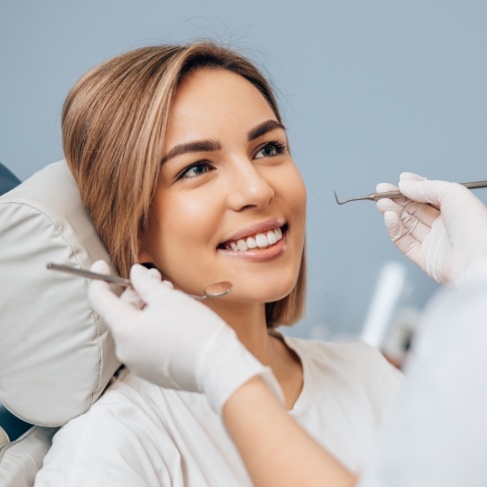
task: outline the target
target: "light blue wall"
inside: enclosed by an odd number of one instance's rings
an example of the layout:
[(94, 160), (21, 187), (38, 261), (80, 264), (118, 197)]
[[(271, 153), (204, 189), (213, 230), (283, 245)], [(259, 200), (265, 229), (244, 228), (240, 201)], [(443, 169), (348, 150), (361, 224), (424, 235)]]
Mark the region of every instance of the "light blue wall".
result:
[[(412, 0), (303, 1), (293, 2), (254, 0), (235, 2), (228, 0), (163, 1), (159, 0), (42, 0), (2, 0), (0, 8), (0, 160), (23, 180), (46, 164), (61, 158), (59, 115), (63, 99), (76, 79), (90, 67), (119, 52), (147, 44), (210, 37), (229, 42), (266, 67), (279, 92), (295, 158), (305, 178), (309, 193), (308, 247), (309, 251), (309, 303), (307, 317), (297, 330), (304, 335), (315, 323), (325, 323), (338, 334), (359, 332), (381, 266), (386, 260), (395, 259), (405, 262), (387, 238), (374, 204), (366, 202), (340, 207), (334, 203), (333, 188), (342, 198), (369, 193), (379, 181), (397, 181), (400, 171), (413, 171), (434, 178), (462, 181), (487, 178), (487, 3), (483, 1)], [(434, 287), (411, 263), (406, 265), (415, 288), (410, 301), (421, 306)], [(479, 193), (486, 202), (487, 192)]]

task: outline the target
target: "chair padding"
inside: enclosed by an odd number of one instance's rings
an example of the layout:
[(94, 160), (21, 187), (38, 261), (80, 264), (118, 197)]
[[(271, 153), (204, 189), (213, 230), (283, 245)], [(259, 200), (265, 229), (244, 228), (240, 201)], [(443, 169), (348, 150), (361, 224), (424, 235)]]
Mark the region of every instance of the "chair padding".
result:
[(43, 459), (51, 445), (52, 437), (58, 428), (47, 428), (35, 426), (28, 431), (18, 441), (11, 443), (0, 450), (0, 485), (3, 487), (29, 487), (33, 486), (35, 477), (42, 464)]
[(47, 166), (11, 191), (0, 197), (0, 401), (12, 412), (26, 422), (44, 426), (58, 426), (83, 413), (97, 399), (120, 364), (115, 356), (113, 343), (106, 326), (94, 313), (87, 299), (87, 283), (86, 279), (46, 269), (46, 263), (51, 262), (88, 267), (97, 259), (110, 260), (82, 206), (76, 184), (65, 162), (61, 161)]

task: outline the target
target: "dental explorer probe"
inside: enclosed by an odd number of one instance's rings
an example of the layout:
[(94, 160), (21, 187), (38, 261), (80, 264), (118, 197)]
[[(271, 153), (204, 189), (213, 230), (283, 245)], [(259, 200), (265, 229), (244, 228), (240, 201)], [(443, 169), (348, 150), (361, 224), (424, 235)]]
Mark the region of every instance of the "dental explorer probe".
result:
[[(116, 284), (126, 287), (131, 287), (131, 283), (129, 279), (114, 275), (97, 273), (86, 269), (61, 264), (51, 263), (46, 264), (47, 269), (60, 271), (72, 274), (78, 276), (93, 279), (102, 280), (109, 283)], [(233, 284), (227, 281), (221, 281), (208, 285), (205, 289), (203, 295), (193, 295), (188, 293), (184, 293), (191, 297), (202, 300), (209, 298), (214, 298), (223, 296), (231, 292)]]
[[(335, 197), (337, 204), (342, 205), (353, 201), (368, 200), (377, 201), (384, 198), (395, 198), (403, 196), (399, 189), (392, 191), (377, 193), (373, 193), (364, 196), (353, 198), (348, 199), (344, 201), (339, 201), (338, 197), (335, 191), (334, 192)], [(487, 181), (486, 180), (482, 181), (470, 182), (462, 183), (458, 183), (469, 189), (483, 188), (487, 188)]]

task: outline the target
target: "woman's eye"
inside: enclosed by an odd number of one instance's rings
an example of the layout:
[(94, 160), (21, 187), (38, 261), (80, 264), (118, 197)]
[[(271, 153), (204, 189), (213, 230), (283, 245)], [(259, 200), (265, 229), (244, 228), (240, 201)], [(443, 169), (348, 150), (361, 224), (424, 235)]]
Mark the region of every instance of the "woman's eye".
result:
[(286, 146), (278, 142), (271, 142), (266, 144), (259, 150), (255, 156), (256, 159), (270, 157), (274, 157), (282, 153), (286, 150)]
[(210, 165), (206, 162), (199, 162), (192, 165), (184, 170), (179, 174), (177, 179), (197, 177), (210, 171), (211, 169)]

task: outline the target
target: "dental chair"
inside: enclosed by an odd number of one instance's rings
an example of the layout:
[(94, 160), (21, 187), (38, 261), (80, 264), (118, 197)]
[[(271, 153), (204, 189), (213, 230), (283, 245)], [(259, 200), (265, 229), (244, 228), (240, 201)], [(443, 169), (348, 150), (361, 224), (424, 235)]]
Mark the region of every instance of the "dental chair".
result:
[(47, 166), (19, 185), (0, 197), (0, 401), (0, 472), (0, 487), (31, 487), (57, 429), (73, 418), (86, 412), (102, 393), (120, 365), (114, 353), (114, 345), (105, 324), (94, 313), (87, 300), (87, 281), (83, 278), (48, 270), (45, 264), (53, 262), (89, 268), (93, 262), (100, 259), (111, 261), (82, 206), (76, 184), (65, 162), (61, 161)]
[(4, 194), (12, 189), (20, 183), (20, 181), (10, 170), (0, 163), (0, 195)]

